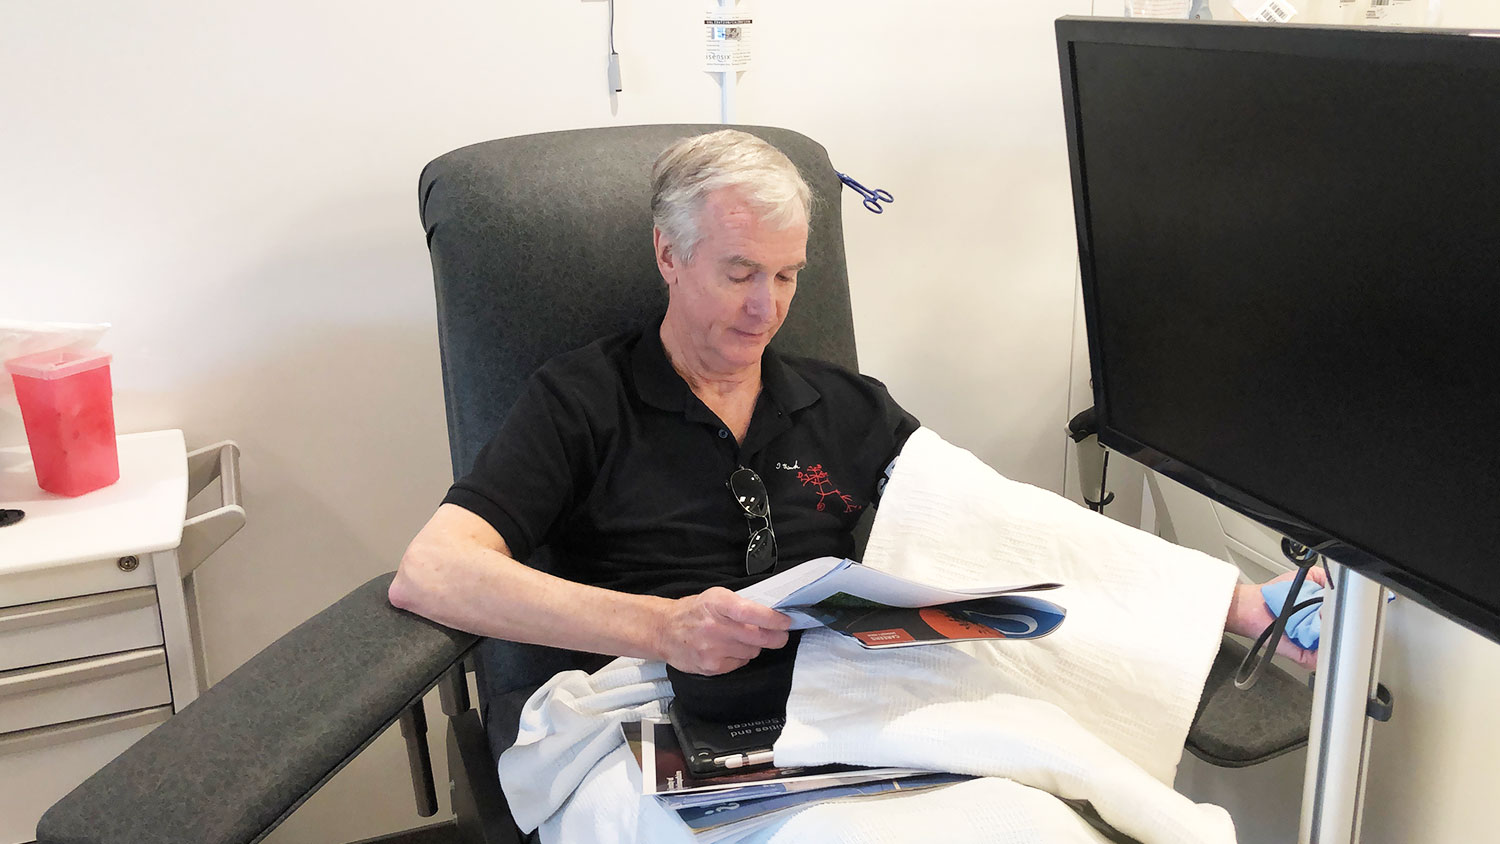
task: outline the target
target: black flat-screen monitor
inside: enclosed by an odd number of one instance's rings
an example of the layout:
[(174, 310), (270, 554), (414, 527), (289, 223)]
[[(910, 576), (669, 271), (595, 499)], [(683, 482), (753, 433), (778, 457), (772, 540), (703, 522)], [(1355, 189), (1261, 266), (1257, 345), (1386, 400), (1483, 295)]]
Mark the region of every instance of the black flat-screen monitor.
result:
[(1063, 18), (1057, 24), (1086, 322), (1101, 442), (1500, 642), (1500, 361), (1500, 40), (1481, 33)]

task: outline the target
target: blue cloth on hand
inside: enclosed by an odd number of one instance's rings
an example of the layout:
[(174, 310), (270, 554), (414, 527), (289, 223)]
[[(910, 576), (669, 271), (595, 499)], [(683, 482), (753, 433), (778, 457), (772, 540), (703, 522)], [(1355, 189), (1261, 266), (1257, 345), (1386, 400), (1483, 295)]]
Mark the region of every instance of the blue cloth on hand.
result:
[[(1285, 636), (1303, 649), (1316, 650), (1319, 645), (1321, 608), (1321, 602), (1293, 613), (1285, 626)], [(1291, 587), (1291, 580), (1262, 585), (1262, 596), (1273, 618), (1281, 612)], [(1324, 587), (1312, 580), (1304, 580), (1295, 604), (1320, 596), (1324, 591)]]

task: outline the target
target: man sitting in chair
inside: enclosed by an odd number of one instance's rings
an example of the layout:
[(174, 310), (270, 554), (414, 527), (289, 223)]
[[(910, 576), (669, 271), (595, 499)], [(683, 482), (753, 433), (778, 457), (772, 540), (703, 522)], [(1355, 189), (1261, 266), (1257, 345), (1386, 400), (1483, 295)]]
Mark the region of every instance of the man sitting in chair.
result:
[[(821, 556), (849, 556), (859, 512), (874, 505), (886, 471), (918, 423), (893, 400), (879, 381), (815, 360), (784, 357), (767, 347), (787, 316), (804, 265), (811, 214), (809, 189), (790, 160), (755, 135), (728, 130), (677, 141), (660, 155), (653, 170), (654, 251), (670, 300), (662, 322), (554, 358), (533, 375), (504, 425), (407, 549), (389, 593), (392, 604), (454, 628), (500, 639), (663, 661), (680, 672), (715, 676), (788, 643), (788, 617), (733, 593), (776, 569)], [(1232, 600), (1225, 629), (1253, 637), (1272, 622), (1256, 586), (1240, 586)], [(524, 562), (543, 545), (553, 551), (558, 577), (532, 569)], [(1278, 651), (1309, 667), (1316, 657), (1283, 639)]]

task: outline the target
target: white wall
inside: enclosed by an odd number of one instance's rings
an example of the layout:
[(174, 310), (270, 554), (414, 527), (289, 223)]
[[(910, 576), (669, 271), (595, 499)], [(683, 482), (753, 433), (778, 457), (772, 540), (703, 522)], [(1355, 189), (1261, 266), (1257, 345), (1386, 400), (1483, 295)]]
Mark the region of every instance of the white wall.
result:
[[(697, 70), (700, 2), (620, 2), (615, 43), (623, 57), (625, 92), (615, 99), (604, 92), (605, 5), (601, 0), (265, 3), (0, 1), (0, 312), (20, 318), (110, 321), (120, 431), (183, 427), (192, 447), (228, 437), (241, 442), (248, 527), (200, 570), (198, 589), (213, 680), (361, 582), (393, 567), (406, 542), (431, 512), (449, 481), (429, 268), (416, 212), (416, 175), (428, 160), (457, 146), (494, 137), (591, 125), (716, 120), (716, 82)], [(738, 119), (796, 127), (823, 141), (839, 168), (895, 194), (898, 202), (878, 219), (846, 199), (846, 229), (862, 362), (925, 422), (1019, 479), (1061, 489), (1074, 242), (1051, 19), (1089, 8), (1088, 0), (1013, 3), (760, 2), (757, 67), (742, 78)], [(275, 834), (276, 842), (351, 840), (421, 823), (410, 807), (400, 741), (386, 735)], [(0, 411), (0, 445), (23, 440), (18, 418)]]
[(977, 453), (1007, 475), (1060, 490), (1073, 271), (1076, 258), (1053, 21), (1059, 15), (1088, 13), (1090, 0), (1052, 0), (1040, 3), (760, 3), (760, 18), (774, 33), (761, 40), (767, 65), (743, 76), (742, 103), (749, 119), (802, 127), (827, 145), (835, 165), (867, 185), (889, 189), (898, 201), (880, 217), (868, 213), (846, 191), (845, 224), (862, 366), (887, 381), (894, 395), (928, 425)]

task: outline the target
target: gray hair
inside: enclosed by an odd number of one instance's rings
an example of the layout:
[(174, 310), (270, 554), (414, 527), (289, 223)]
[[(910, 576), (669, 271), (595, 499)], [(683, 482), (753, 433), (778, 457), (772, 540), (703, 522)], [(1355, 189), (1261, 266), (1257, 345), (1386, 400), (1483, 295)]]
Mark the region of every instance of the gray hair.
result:
[(780, 230), (795, 223), (800, 209), (802, 221), (811, 224), (811, 191), (791, 160), (779, 150), (759, 137), (737, 130), (727, 129), (676, 141), (661, 153), (654, 165), (652, 174), (653, 194), (651, 204), (654, 225), (663, 232), (686, 262), (691, 260), (702, 235), (698, 221), (707, 195), (726, 186), (740, 189), (751, 206), (760, 212), (762, 221)]

